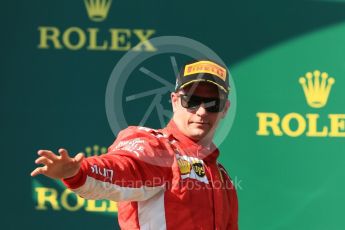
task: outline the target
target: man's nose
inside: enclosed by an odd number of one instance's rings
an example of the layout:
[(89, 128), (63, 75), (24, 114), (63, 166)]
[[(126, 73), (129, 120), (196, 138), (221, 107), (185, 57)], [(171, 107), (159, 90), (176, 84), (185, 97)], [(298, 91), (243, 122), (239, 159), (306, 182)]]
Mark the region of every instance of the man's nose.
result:
[(201, 103), (196, 112), (196, 114), (200, 116), (204, 116), (207, 115), (207, 111), (205, 107), (205, 104), (203, 103)]

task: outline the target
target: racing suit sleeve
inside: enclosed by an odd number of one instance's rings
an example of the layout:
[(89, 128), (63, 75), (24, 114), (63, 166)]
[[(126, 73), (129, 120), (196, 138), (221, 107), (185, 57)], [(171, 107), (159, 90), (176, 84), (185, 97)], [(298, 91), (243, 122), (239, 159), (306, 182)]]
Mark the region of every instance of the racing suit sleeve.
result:
[(226, 186), (228, 193), (230, 204), (230, 213), (229, 220), (228, 224), (227, 229), (232, 230), (238, 230), (238, 199), (236, 189), (236, 187), (230, 177), (227, 171), (223, 165), (219, 163), (218, 164), (219, 169), (220, 167), (220, 171), (223, 179), (224, 177), (226, 185)]
[(75, 176), (62, 180), (65, 185), (79, 195), (87, 199), (109, 199), (117, 202), (122, 201), (142, 201), (150, 198), (162, 190), (164, 190), (165, 184), (171, 176), (171, 169), (172, 159), (169, 154), (169, 152), (164, 143), (157, 137), (155, 133), (135, 127), (129, 127), (119, 133), (118, 137), (112, 146), (110, 146), (106, 154), (87, 158), (83, 160), (80, 170)]

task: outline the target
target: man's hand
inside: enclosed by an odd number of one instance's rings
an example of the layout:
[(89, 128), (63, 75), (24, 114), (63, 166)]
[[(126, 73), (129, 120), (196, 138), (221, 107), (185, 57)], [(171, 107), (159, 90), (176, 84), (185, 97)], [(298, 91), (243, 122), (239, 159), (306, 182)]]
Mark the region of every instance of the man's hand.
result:
[(51, 178), (56, 179), (68, 178), (73, 176), (77, 174), (81, 166), (81, 163), (85, 156), (81, 153), (77, 154), (74, 158), (71, 158), (68, 153), (66, 149), (59, 149), (59, 156), (51, 151), (47, 150), (39, 150), (38, 152), (39, 158), (34, 162), (37, 164), (43, 164), (44, 166), (37, 168), (31, 172), (31, 176), (35, 176), (41, 174)]

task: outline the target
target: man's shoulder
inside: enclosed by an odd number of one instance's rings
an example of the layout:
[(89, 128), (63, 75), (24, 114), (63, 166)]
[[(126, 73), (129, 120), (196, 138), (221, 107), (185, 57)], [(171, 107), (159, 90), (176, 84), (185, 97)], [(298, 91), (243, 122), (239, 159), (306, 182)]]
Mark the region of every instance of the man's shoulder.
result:
[(217, 165), (220, 172), (226, 176), (231, 182), (232, 180), (228, 172), (224, 166), (225, 165), (221, 164), (218, 160), (217, 163)]
[(146, 157), (148, 159), (151, 157), (161, 156), (165, 156), (167, 157), (171, 155), (169, 148), (167, 148), (166, 137), (167, 137), (162, 130), (138, 126), (130, 126), (120, 132), (117, 137), (114, 143), (109, 147), (108, 151), (111, 152), (122, 151), (133, 153), (140, 158)]
[(111, 149), (121, 149), (125, 146), (133, 146), (143, 148), (157, 148), (157, 147), (161, 148), (166, 147), (164, 143), (165, 143), (167, 139), (167, 135), (162, 132), (163, 130), (159, 129), (155, 129), (146, 127), (138, 126), (130, 126), (125, 129), (121, 131), (118, 135), (116, 139), (110, 148)]
[(147, 127), (139, 126), (129, 126), (126, 128), (119, 132), (117, 139), (129, 138), (144, 137), (151, 139), (159, 139), (168, 137), (164, 134), (163, 129), (155, 129)]

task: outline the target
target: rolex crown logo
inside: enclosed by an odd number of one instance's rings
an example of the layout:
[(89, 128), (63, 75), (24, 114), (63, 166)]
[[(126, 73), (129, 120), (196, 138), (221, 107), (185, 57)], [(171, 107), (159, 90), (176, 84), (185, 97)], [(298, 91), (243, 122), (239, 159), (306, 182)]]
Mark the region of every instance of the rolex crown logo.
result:
[(327, 76), (329, 75), (325, 72), (321, 72), (317, 70), (316, 70), (312, 73), (310, 72), (306, 73), (306, 75), (299, 78), (299, 82), (302, 86), (308, 105), (312, 107), (313, 108), (320, 108), (324, 107), (327, 103), (330, 91), (331, 91), (332, 86), (335, 82), (334, 78)]
[(96, 22), (100, 22), (106, 19), (110, 7), (112, 2), (112, 0), (84, 0), (85, 5), (87, 10), (88, 15), (91, 20)]
[(92, 156), (96, 156), (104, 154), (107, 152), (107, 148), (105, 147), (101, 147), (98, 145), (93, 145), (95, 146), (90, 147), (92, 146), (87, 146), (85, 149), (84, 155), (88, 157)]

